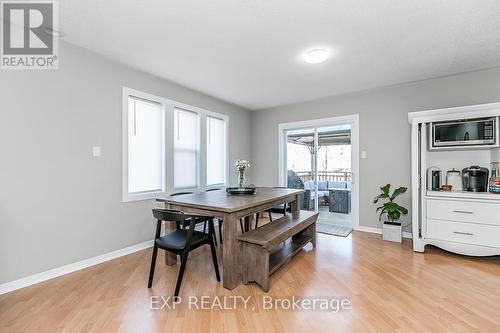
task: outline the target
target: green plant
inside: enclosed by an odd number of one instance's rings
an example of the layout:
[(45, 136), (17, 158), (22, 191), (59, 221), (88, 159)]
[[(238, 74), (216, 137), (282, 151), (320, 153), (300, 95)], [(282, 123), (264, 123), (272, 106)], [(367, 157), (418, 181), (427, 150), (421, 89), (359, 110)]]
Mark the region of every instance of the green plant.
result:
[(381, 206), (377, 207), (376, 211), (379, 212), (380, 210), (379, 221), (380, 221), (385, 213), (392, 222), (396, 222), (400, 219), (401, 215), (409, 214), (407, 208), (401, 206), (394, 201), (397, 197), (407, 191), (407, 187), (400, 187), (394, 190), (394, 192), (390, 195), (390, 189), (391, 185), (388, 184), (380, 188), (381, 193), (374, 198), (374, 203), (377, 204), (380, 199), (388, 199), (388, 202), (386, 202)]

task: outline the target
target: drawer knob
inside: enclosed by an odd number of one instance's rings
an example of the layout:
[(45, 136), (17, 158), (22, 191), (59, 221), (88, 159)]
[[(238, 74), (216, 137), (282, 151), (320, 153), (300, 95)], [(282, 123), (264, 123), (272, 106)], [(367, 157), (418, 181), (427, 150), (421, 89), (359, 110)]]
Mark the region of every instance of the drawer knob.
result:
[(473, 236), (473, 233), (464, 232), (454, 231), (453, 233), (461, 235)]
[(457, 210), (453, 210), (454, 213), (469, 214), (473, 214), (473, 212), (471, 211), (465, 211)]

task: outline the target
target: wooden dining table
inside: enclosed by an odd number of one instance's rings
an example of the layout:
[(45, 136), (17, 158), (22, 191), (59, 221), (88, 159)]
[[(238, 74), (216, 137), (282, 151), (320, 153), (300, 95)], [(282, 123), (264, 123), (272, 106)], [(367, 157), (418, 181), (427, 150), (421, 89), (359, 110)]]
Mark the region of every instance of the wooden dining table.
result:
[[(303, 190), (297, 189), (262, 187), (258, 187), (255, 194), (245, 195), (229, 194), (224, 190), (201, 192), (177, 196), (158, 198), (157, 201), (163, 203), (167, 209), (178, 210), (187, 213), (215, 217), (223, 220), (223, 240), (222, 244), (223, 260), (223, 286), (228, 289), (233, 289), (238, 286), (241, 281), (242, 263), (241, 253), (237, 238), (239, 222), (239, 218), (245, 218), (247, 226), (251, 225), (255, 214), (284, 203), (291, 203), (292, 212), (300, 211), (299, 198)], [(172, 266), (176, 263), (176, 256), (166, 252), (165, 263)], [(165, 225), (165, 233), (175, 230), (175, 223), (168, 221)]]

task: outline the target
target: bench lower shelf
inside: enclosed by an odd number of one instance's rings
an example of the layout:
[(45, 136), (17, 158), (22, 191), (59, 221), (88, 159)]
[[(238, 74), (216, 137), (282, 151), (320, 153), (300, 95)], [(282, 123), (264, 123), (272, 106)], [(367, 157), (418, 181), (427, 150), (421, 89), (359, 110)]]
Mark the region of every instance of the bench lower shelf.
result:
[(280, 248), (273, 252), (269, 256), (269, 275), (273, 274), (277, 270), (283, 265), (287, 262), (305, 246), (308, 242), (312, 242), (312, 236), (305, 234), (299, 234), (288, 241)]

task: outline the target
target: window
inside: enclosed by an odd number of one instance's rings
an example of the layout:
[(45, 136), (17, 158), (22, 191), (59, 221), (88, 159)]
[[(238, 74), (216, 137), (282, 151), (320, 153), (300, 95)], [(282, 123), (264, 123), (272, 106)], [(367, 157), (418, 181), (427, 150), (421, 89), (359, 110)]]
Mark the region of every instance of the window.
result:
[(133, 92), (128, 92), (124, 98), (124, 105), (126, 109), (123, 114), (124, 118), (124, 138), (127, 142), (124, 146), (124, 177), (126, 177), (124, 189), (124, 202), (134, 198), (144, 198), (153, 196), (159, 193), (165, 192), (165, 120), (164, 122), (165, 112), (164, 107), (162, 103), (150, 97), (143, 94), (136, 94)]
[(123, 202), (156, 198), (170, 194), (176, 191), (204, 191), (207, 187), (224, 186), (227, 180), (228, 144), (228, 131), (229, 117), (192, 106), (170, 100), (125, 87), (123, 87), (122, 102), (122, 197)]
[(198, 113), (178, 108), (174, 108), (174, 189), (196, 188), (199, 184), (199, 118)]
[(207, 118), (207, 185), (210, 186), (226, 184), (226, 168), (227, 164), (226, 157), (226, 120), (210, 116), (209, 116)]

